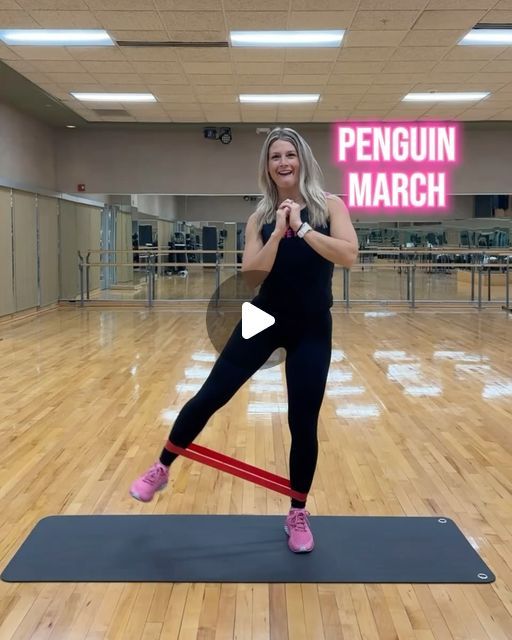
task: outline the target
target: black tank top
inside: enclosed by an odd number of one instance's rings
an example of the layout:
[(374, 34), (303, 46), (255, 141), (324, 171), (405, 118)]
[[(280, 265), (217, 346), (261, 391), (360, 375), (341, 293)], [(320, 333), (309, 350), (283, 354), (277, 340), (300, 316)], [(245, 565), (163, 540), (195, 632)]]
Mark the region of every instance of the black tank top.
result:
[[(272, 269), (261, 285), (259, 293), (253, 301), (267, 311), (308, 313), (328, 310), (333, 305), (332, 287), (333, 263), (324, 258), (308, 245), (305, 239), (294, 236), (281, 239)], [(275, 221), (262, 226), (261, 234), (263, 243), (267, 242), (275, 228)], [(331, 227), (327, 221), (327, 227), (314, 227), (314, 230), (329, 236)], [(301, 209), (301, 218), (303, 222), (309, 222), (309, 213), (307, 207)]]

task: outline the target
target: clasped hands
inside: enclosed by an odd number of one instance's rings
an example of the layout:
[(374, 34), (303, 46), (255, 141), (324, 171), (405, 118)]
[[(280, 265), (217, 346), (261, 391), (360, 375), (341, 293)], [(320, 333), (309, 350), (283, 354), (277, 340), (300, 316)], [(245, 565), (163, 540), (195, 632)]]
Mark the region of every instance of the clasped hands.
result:
[(276, 215), (276, 231), (281, 232), (284, 236), (290, 227), (296, 234), (302, 224), (302, 222), (300, 214), (301, 208), (299, 204), (290, 199), (286, 199), (281, 204), (277, 210)]

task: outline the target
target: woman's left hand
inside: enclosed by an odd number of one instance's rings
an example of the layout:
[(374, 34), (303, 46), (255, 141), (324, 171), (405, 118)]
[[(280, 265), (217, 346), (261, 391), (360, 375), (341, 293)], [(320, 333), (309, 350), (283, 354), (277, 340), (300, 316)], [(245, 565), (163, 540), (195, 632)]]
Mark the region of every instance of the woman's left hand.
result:
[(284, 202), (290, 207), (289, 221), (289, 225), (296, 234), (298, 230), (301, 227), (302, 223), (300, 212), (301, 208), (299, 204), (290, 199)]

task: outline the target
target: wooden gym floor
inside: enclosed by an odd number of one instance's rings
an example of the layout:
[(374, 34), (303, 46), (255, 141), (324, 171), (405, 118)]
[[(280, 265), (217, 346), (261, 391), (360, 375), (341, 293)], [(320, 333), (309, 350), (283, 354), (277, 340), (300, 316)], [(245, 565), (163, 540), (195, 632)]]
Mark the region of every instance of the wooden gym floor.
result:
[[(319, 421), (320, 452), (318, 467), (308, 506), (313, 515), (443, 515), (453, 519), (497, 576), (497, 582), (487, 585), (235, 584), (0, 584), (0, 640), (118, 640), (225, 639), (322, 640), (326, 639), (511, 640), (512, 631), (512, 316), (500, 311), (345, 311), (334, 310), (334, 349), (328, 385)], [(138, 503), (128, 495), (129, 482), (156, 458), (179, 409), (204, 380), (216, 356), (207, 339), (203, 310), (59, 309), (0, 327), (0, 566), (2, 570), (39, 519), (52, 514), (120, 514), (197, 513), (286, 514), (287, 498), (182, 458), (173, 465), (170, 487), (149, 504)], [(286, 476), (289, 439), (286, 417), (286, 389), (282, 368), (261, 369), (210, 421), (198, 442)]]

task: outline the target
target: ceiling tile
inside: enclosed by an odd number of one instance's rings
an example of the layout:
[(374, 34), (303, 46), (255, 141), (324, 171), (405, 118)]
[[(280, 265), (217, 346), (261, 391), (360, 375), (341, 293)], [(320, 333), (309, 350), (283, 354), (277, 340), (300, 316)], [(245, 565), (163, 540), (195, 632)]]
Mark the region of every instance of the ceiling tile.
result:
[(367, 86), (371, 85), (375, 78), (375, 74), (351, 74), (347, 75), (343, 74), (336, 74), (332, 73), (328, 80), (328, 86), (358, 85)]
[(392, 57), (392, 61), (408, 61), (425, 60), (438, 61), (443, 58), (450, 49), (447, 47), (438, 47), (434, 46), (428, 47), (422, 47), (404, 46), (402, 45), (396, 49)]
[(266, 30), (277, 29), (286, 29), (288, 25), (288, 14), (285, 12), (271, 11), (273, 12), (251, 11), (242, 12), (230, 11), (225, 12), (228, 30), (255, 30), (262, 29)]
[(336, 96), (323, 96), (318, 104), (318, 108), (327, 109), (341, 108), (348, 109), (352, 109), (359, 104), (363, 96), (338, 95)]
[(147, 82), (147, 87), (158, 99), (162, 99), (164, 101), (174, 101), (173, 96), (181, 96), (189, 98), (191, 101), (195, 101), (195, 93), (193, 89), (190, 85), (168, 85), (154, 84), (150, 82)]
[[(90, 9), (96, 11), (154, 11), (155, 7), (153, 0), (85, 0), (89, 6)], [(61, 0), (56, 0), (58, 4)]]
[(144, 79), (135, 74), (128, 74), (106, 73), (96, 73), (90, 75), (92, 75), (96, 81), (102, 84), (117, 84), (122, 83), (130, 85), (135, 84), (139, 84), (144, 83)]
[(329, 74), (333, 67), (333, 63), (317, 62), (286, 62), (284, 66), (284, 73), (289, 74), (315, 74), (322, 75)]
[(326, 75), (301, 75), (299, 74), (295, 75), (283, 75), (283, 85), (286, 85), (287, 91), (291, 91), (290, 87), (297, 84), (307, 84), (314, 83), (325, 84), (330, 76)]
[(137, 26), (138, 40), (143, 40), (146, 38), (140, 31), (163, 30), (163, 25), (158, 13), (155, 11), (138, 11), (135, 19), (132, 11), (97, 11), (95, 14), (96, 18), (104, 29), (123, 30), (128, 30), (133, 29), (135, 22)]
[(238, 77), (238, 91), (241, 93), (280, 93), (283, 91), (281, 81), (281, 76), (267, 76), (267, 82), (264, 75), (243, 75)]
[(149, 83), (160, 85), (189, 85), (189, 81), (186, 75), (182, 74), (157, 74), (152, 73), (144, 75), (144, 80), (149, 86)]
[(417, 76), (421, 74), (426, 74), (432, 70), (436, 66), (436, 62), (426, 60), (404, 61), (391, 60), (386, 63), (383, 71), (386, 73), (415, 73)]
[(424, 47), (429, 47), (434, 41), (437, 46), (455, 46), (461, 38), (467, 33), (468, 29), (450, 30), (441, 29), (439, 30), (432, 29), (416, 30), (414, 29), (406, 35), (402, 42), (402, 46), (408, 46), (413, 47), (417, 46)]
[(395, 47), (348, 47), (342, 49), (339, 54), (338, 61), (352, 61), (356, 62), (373, 61), (382, 61), (388, 59), (392, 56), (396, 49)]
[(354, 11), (321, 11), (295, 11), (290, 14), (288, 25), (288, 29), (348, 29), (352, 22)]
[(224, 18), (222, 12), (218, 11), (214, 11), (192, 12), (193, 11), (170, 12), (162, 11), (161, 15), (165, 26), (172, 31), (207, 31), (209, 30), (220, 31), (224, 30), (225, 26)]
[(505, 11), (493, 10), (485, 15), (485, 22), (495, 24), (510, 24), (512, 21), (512, 10)]
[(30, 72), (46, 71), (44, 69), (40, 69), (36, 68), (32, 62), (25, 60), (9, 60), (5, 61), (8, 66), (20, 73), (23, 74)]
[(125, 61), (82, 61), (83, 68), (92, 74), (107, 73), (111, 74), (115, 73), (124, 74), (134, 74), (134, 69), (130, 63)]
[(137, 30), (109, 29), (109, 35), (114, 39), (118, 41), (139, 42), (139, 41), (150, 42), (168, 41), (171, 36), (164, 30)]
[[(104, 91), (104, 87), (98, 83), (81, 83), (82, 82), (78, 81), (73, 82), (61, 82), (57, 85), (62, 92), (68, 93), (67, 100), (76, 101), (69, 94), (72, 92), (99, 92)], [(47, 83), (43, 83), (39, 86), (43, 86)]]
[(357, 8), (360, 0), (291, 0), (291, 9), (294, 11), (313, 11), (317, 10), (322, 11), (338, 10), (353, 11)]
[(179, 42), (227, 42), (227, 33), (225, 29), (220, 30), (198, 31), (188, 31), (172, 30), (168, 29), (169, 37), (172, 41)]
[(15, 49), (17, 55), (21, 58), (35, 60), (73, 60), (67, 49), (62, 47), (42, 46), (43, 47), (31, 46), (16, 46)]
[(401, 94), (402, 96), (410, 92), (416, 81), (414, 81), (407, 83), (392, 83), (381, 85), (373, 85), (368, 88), (367, 94), (384, 94), (393, 92), (394, 93)]
[(97, 82), (93, 76), (87, 73), (65, 72), (60, 73), (58, 72), (46, 72), (47, 77), (57, 84), (64, 83), (73, 83), (78, 82), (84, 84), (95, 84)]
[(496, 0), (430, 0), (425, 8), (429, 10), (469, 10), (476, 9), (489, 10), (496, 2)]
[(18, 11), (22, 8), (20, 3), (18, 3), (14, 0), (0, 0), (0, 10), (11, 11)]
[(361, 62), (347, 61), (336, 62), (333, 69), (333, 73), (338, 74), (370, 74), (379, 73), (384, 67), (386, 63), (385, 61), (365, 61)]
[(87, 11), (41, 11), (31, 11), (30, 14), (40, 27), (46, 28), (85, 29), (91, 29), (98, 28), (100, 25), (91, 12)]
[(196, 74), (190, 76), (190, 81), (198, 85), (232, 85), (234, 81), (233, 75), (224, 74), (226, 75), (214, 75)]
[(0, 59), (3, 60), (14, 60), (19, 59), (19, 56), (12, 49), (8, 47), (4, 44), (0, 42)]
[(152, 74), (182, 74), (182, 66), (179, 62), (165, 61), (137, 61), (133, 60), (126, 64), (132, 67), (139, 75)]
[(329, 48), (297, 48), (285, 49), (285, 57), (287, 62), (298, 62), (302, 61), (307, 62), (330, 62), (336, 60), (336, 59), (340, 53), (339, 49), (333, 47)]
[(101, 61), (120, 62), (124, 62), (125, 58), (123, 55), (123, 51), (116, 47), (70, 47), (66, 50), (75, 60)]
[[(17, 0), (17, 4), (27, 11), (32, 11), (41, 10), (45, 11), (49, 10), (54, 11), (71, 11), (75, 10), (82, 11), (88, 11), (89, 8), (84, 0)], [(0, 7), (2, 6), (2, 2), (0, 2)]]
[(419, 11), (385, 11), (381, 10), (371, 11), (366, 11), (358, 10), (350, 27), (351, 31), (374, 31), (389, 30), (394, 31), (410, 29), (419, 15)]
[(13, 10), (8, 11), (4, 10), (0, 10), (0, 24), (4, 29), (9, 28), (36, 28), (40, 26), (29, 14), (24, 11), (20, 10), (19, 11)]
[(182, 66), (186, 74), (211, 74), (216, 75), (231, 74), (233, 70), (230, 62), (225, 63), (223, 62), (183, 62)]
[(285, 49), (268, 49), (246, 48), (239, 48), (238, 47), (230, 49), (231, 59), (235, 62), (246, 62), (250, 63), (269, 62), (284, 62), (286, 51)]
[(464, 29), (468, 30), (478, 23), (485, 14), (485, 9), (478, 11), (424, 11), (420, 16), (414, 25), (414, 30), (432, 29), (447, 30)]
[(183, 62), (206, 62), (229, 63), (231, 62), (230, 53), (229, 49), (207, 49), (179, 48), (177, 51), (179, 55), (179, 59)]
[(480, 71), (487, 63), (484, 61), (449, 61), (443, 60), (437, 64), (433, 69), (433, 73), (468, 73)]
[(154, 48), (152, 47), (134, 47), (129, 46), (121, 48), (120, 53), (125, 56), (126, 59), (133, 61), (137, 61), (178, 62), (178, 54), (176, 49), (159, 47)]
[(408, 31), (373, 31), (369, 30), (359, 31), (350, 31), (346, 35), (344, 39), (344, 47), (356, 47), (360, 46), (365, 47), (397, 47), (406, 35)]
[(425, 0), (361, 0), (358, 9), (361, 10), (382, 11), (386, 11), (423, 10), (425, 7)]
[(479, 63), (479, 67), (474, 70), (479, 71), (491, 73), (508, 73), (512, 72), (512, 59), (508, 60), (494, 60), (490, 62), (486, 63), (485, 62)]
[[(491, 46), (454, 46), (446, 55), (444, 59), (451, 61), (458, 60), (462, 61), (483, 60), (491, 60), (500, 56), (504, 56), (507, 52), (507, 48)], [(510, 52), (512, 57), (512, 49)]]
[(275, 75), (283, 73), (283, 63), (274, 64), (276, 63), (251, 63), (245, 62), (243, 63), (235, 63), (234, 65), (237, 75), (252, 74), (257, 75), (264, 74)]
[(162, 94), (157, 91), (152, 92), (162, 105), (165, 108), (169, 107), (173, 107), (185, 104), (192, 105), (196, 103), (195, 95), (188, 94), (184, 95), (174, 94), (176, 95), (168, 94)]
[(155, 5), (158, 10), (165, 11), (222, 11), (222, 4), (221, 0), (154, 0)]
[(230, 87), (223, 85), (218, 86), (214, 84), (215, 85), (200, 85), (196, 84), (193, 86), (193, 90), (198, 97), (199, 98), (203, 97), (217, 94), (221, 92), (231, 93), (235, 93), (237, 91), (233, 83)]
[(239, 11), (248, 11), (252, 12), (256, 7), (259, 12), (264, 11), (273, 12), (278, 11), (287, 12), (289, 8), (289, 0), (257, 0), (257, 3), (253, 0), (223, 0), (224, 10), (229, 12), (230, 11), (234, 12)]
[(87, 71), (79, 62), (72, 60), (38, 60), (33, 62), (33, 64), (37, 70), (45, 72), (56, 72), (83, 73)]

